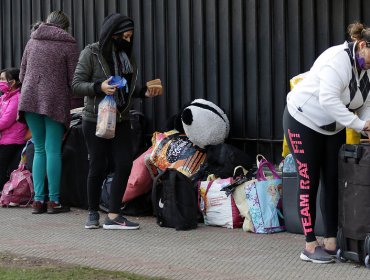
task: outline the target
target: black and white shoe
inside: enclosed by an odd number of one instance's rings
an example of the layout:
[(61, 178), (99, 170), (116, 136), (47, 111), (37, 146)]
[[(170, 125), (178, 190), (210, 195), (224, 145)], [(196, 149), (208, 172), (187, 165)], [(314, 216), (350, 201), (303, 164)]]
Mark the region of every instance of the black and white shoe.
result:
[(103, 225), (103, 228), (106, 229), (115, 229), (128, 230), (132, 230), (139, 229), (139, 227), (140, 227), (138, 223), (135, 223), (128, 220), (124, 217), (120, 215), (113, 219), (111, 219), (107, 216)]

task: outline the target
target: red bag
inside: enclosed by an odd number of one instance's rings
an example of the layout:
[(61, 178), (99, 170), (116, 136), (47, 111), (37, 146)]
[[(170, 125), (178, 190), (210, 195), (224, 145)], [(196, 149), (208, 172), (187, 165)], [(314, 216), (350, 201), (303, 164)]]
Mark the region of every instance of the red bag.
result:
[(151, 190), (153, 181), (149, 172), (144, 162), (145, 155), (150, 155), (152, 151), (152, 148), (150, 148), (141, 155), (134, 161), (123, 198), (123, 202), (127, 202), (141, 195), (146, 193)]
[(9, 181), (5, 184), (0, 198), (0, 205), (4, 207), (7, 206), (28, 206), (32, 200), (34, 192), (34, 189), (32, 179), (32, 175), (30, 171), (26, 170), (23, 162), (21, 162), (18, 168), (11, 173)]

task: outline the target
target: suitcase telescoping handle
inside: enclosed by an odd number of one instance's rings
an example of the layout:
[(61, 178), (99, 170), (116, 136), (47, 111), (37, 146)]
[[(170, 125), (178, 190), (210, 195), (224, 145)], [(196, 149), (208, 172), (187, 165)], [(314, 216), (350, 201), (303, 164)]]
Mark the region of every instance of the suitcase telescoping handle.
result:
[(345, 161), (346, 161), (350, 158), (356, 160), (354, 161), (358, 162), (362, 155), (362, 149), (361, 145), (344, 144), (341, 149), (340, 152), (340, 158)]

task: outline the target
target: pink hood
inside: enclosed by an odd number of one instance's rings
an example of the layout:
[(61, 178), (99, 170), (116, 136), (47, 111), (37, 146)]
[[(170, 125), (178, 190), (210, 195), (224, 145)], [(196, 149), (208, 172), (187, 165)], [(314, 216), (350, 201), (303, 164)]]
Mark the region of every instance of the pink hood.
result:
[(20, 95), (20, 89), (15, 90), (15, 91), (3, 94), (0, 98), (0, 145), (15, 144), (23, 144), (26, 142), (24, 138), (25, 138), (27, 127), (26, 125), (16, 121), (17, 117), (18, 109), (18, 103)]

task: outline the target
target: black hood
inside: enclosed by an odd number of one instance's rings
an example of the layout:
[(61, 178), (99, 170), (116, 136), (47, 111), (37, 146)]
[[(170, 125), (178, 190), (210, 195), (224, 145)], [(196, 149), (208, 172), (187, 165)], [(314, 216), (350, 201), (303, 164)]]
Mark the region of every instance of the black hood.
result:
[(122, 15), (118, 13), (114, 13), (106, 17), (103, 22), (101, 29), (99, 40), (99, 47), (104, 57), (108, 60), (110, 60), (110, 58), (112, 51), (112, 38), (111, 40), (112, 35), (118, 31), (123, 27), (121, 26), (126, 26), (128, 30), (132, 30), (134, 26), (134, 23), (132, 19), (126, 16)]

